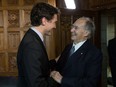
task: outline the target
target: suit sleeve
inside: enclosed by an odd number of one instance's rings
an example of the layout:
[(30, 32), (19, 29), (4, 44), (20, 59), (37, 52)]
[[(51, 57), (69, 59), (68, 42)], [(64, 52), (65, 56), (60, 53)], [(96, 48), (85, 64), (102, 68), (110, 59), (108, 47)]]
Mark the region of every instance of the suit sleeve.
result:
[[(111, 61), (113, 57), (113, 52), (114, 50), (112, 49), (112, 46), (110, 41), (108, 42), (108, 55), (109, 55), (109, 65), (111, 67), (111, 64), (112, 64)], [(113, 50), (113, 51), (112, 51)], [(115, 53), (114, 53), (115, 54)]]
[(112, 43), (110, 40), (108, 46), (109, 59), (110, 67), (113, 63), (115, 66), (116, 62), (115, 56), (116, 54), (116, 50), (115, 43)]
[(100, 79), (101, 75), (102, 61), (102, 54), (99, 52), (95, 52), (93, 53), (92, 51), (93, 54), (90, 55), (90, 52), (89, 55), (88, 55), (90, 60), (88, 60), (88, 62), (85, 67), (86, 67), (85, 70), (84, 76), (80, 78), (76, 77), (70, 77), (72, 78), (68, 77), (63, 77), (63, 78), (61, 83), (62, 87), (65, 85), (65, 87), (67, 86), (68, 87), (97, 87), (98, 83), (98, 82)]
[(112, 78), (114, 87), (116, 86), (116, 66), (115, 68), (116, 64), (116, 50), (115, 43), (114, 43), (111, 41), (109, 41), (108, 47), (109, 59), (109, 63), (111, 70)]
[(56, 64), (57, 64), (55, 60), (56, 59), (53, 59), (49, 61), (50, 65), (50, 70), (52, 71), (56, 69)]

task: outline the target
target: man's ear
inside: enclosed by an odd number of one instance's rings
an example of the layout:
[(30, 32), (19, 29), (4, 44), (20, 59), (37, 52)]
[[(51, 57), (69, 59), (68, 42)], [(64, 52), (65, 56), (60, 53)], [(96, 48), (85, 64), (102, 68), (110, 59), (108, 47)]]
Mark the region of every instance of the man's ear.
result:
[(89, 31), (85, 31), (85, 36), (89, 36), (90, 32)]
[(44, 26), (46, 23), (47, 20), (44, 16), (42, 19), (42, 24), (40, 24)]

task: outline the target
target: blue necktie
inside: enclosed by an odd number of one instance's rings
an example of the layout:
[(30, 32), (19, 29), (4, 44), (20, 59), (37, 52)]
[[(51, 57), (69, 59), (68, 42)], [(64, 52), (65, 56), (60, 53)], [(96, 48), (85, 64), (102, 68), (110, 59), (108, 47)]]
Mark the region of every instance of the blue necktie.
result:
[(74, 53), (75, 49), (75, 45), (74, 47), (73, 45), (70, 51), (70, 56)]

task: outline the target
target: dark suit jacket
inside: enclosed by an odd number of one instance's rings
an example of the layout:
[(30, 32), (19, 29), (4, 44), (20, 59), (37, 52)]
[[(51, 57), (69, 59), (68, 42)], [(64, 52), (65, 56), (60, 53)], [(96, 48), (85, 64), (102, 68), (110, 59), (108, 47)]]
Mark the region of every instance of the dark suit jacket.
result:
[(116, 38), (109, 40), (108, 46), (109, 60), (109, 64), (111, 68), (112, 77), (113, 81), (114, 87), (116, 87)]
[(63, 77), (60, 87), (97, 87), (97, 83), (100, 79), (101, 74), (102, 62), (102, 55), (100, 51), (89, 41), (87, 40), (76, 52), (69, 57), (67, 56), (69, 56), (69, 52), (72, 46), (72, 44), (68, 45), (64, 50), (61, 55), (61, 56), (58, 61), (56, 66), (56, 70), (60, 72)]
[(49, 77), (50, 73), (49, 62), (47, 54), (43, 43), (40, 38), (33, 30), (29, 29), (22, 40), (19, 47), (17, 55), (18, 72), (18, 87), (53, 87), (51, 86), (50, 85), (50, 79)]

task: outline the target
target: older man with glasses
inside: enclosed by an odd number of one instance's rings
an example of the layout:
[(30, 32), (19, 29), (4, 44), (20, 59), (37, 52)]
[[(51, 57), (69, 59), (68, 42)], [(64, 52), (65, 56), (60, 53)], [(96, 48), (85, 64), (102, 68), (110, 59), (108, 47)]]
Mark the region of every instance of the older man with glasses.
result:
[[(102, 61), (102, 54), (100, 50), (94, 46), (92, 42), (89, 40), (94, 34), (95, 28), (94, 23), (90, 18), (86, 17), (82, 17), (78, 19), (74, 22), (74, 23), (71, 28), (71, 38), (73, 41), (73, 43), (72, 43), (67, 46), (66, 46), (58, 60), (54, 66), (55, 66), (55, 71), (52, 72), (51, 75), (52, 78), (57, 81), (58, 85), (57, 87), (97, 87), (100, 80), (101, 75)], [(72, 50), (73, 48), (73, 53), (71, 52)]]

